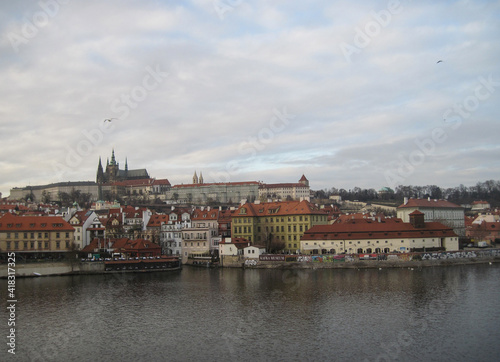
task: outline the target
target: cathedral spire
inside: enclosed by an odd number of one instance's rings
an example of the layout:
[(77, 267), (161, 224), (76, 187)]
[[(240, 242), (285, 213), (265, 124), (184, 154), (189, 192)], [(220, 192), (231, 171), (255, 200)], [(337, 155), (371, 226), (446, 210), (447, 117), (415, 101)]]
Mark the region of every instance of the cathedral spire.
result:
[(114, 151), (114, 147), (112, 150), (111, 163), (111, 165), (115, 165), (116, 163)]
[(200, 173), (199, 180), (199, 184), (203, 184), (204, 182), (201, 170)]
[(197, 177), (196, 170), (193, 177), (193, 184), (198, 184), (198, 175)]

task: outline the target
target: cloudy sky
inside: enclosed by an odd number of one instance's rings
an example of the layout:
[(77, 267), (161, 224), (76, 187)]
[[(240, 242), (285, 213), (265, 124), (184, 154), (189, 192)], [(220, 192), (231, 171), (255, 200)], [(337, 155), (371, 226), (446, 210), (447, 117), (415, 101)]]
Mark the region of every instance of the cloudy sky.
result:
[(128, 1), (42, 0), (2, 2), (0, 6), (0, 145), (0, 192), (7, 197), (10, 188), (64, 181), (94, 180), (99, 157), (105, 162), (113, 149), (122, 169), (127, 157), (129, 169), (146, 168), (153, 178), (168, 178), (172, 184), (189, 183), (195, 170), (208, 182), (233, 181), (295, 182), (305, 173), (313, 189), (362, 187), (379, 189), (384, 186), (435, 184), (444, 187), (473, 184), (490, 179), (500, 180), (499, 136), (500, 92), (500, 1), (272, 1), (254, 0)]

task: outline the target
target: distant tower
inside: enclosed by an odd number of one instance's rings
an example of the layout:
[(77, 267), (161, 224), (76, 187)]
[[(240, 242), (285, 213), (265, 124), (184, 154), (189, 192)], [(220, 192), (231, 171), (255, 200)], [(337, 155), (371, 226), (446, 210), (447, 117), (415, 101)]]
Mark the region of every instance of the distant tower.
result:
[(198, 175), (197, 177), (196, 170), (193, 177), (193, 184), (198, 184)]
[(309, 187), (309, 182), (307, 178), (306, 178), (304, 174), (303, 174), (299, 181), (299, 183), (300, 183), (308, 187)]
[(106, 181), (112, 182), (117, 181), (118, 177), (119, 164), (117, 163), (115, 157), (114, 150), (113, 148), (112, 153), (111, 160), (107, 166), (106, 169), (106, 173), (107, 179)]
[(125, 175), (125, 179), (128, 179), (128, 162), (126, 157), (125, 166), (125, 173), (124, 171)]
[(104, 181), (104, 174), (102, 165), (101, 161), (101, 157), (99, 157), (99, 162), (97, 172), (96, 182), (98, 185), (98, 200), (102, 200), (102, 185)]
[(204, 182), (202, 174), (202, 172), (200, 172), (199, 183), (199, 184), (203, 184)]
[(99, 161), (97, 170), (96, 183), (100, 183), (104, 182), (104, 174), (102, 165), (101, 161), (101, 157), (99, 157)]

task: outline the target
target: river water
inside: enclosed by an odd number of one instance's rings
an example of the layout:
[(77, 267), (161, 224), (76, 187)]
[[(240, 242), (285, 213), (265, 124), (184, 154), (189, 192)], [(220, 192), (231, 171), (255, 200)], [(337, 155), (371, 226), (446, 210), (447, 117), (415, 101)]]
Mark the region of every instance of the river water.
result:
[[(16, 279), (16, 355), (8, 359), (21, 361), (343, 361), (500, 361), (500, 264), (486, 264), (416, 269), (351, 270), (331, 269), (303, 270), (267, 270), (211, 269), (186, 267), (181, 271), (158, 273), (52, 277)], [(7, 280), (0, 280), (2, 300), (7, 301)], [(6, 343), (2, 343), (1, 360), (8, 354)], [(5, 317), (2, 322), (3, 333), (9, 333)]]

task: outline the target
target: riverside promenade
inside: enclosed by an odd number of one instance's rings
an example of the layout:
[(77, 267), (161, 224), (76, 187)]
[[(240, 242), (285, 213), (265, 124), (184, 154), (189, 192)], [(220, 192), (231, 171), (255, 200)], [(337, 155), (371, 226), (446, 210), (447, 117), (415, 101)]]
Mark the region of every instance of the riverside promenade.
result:
[(239, 256), (224, 256), (219, 265), (223, 267), (244, 268), (260, 268), (264, 269), (268, 268), (289, 269), (322, 269), (326, 268), (339, 269), (386, 268), (417, 268), (456, 265), (476, 264), (481, 263), (500, 263), (500, 249), (479, 249), (447, 252), (443, 251), (435, 252), (407, 253), (375, 254), (326, 255), (291, 255), (269, 254), (260, 255), (258, 259), (253, 259), (243, 258)]

